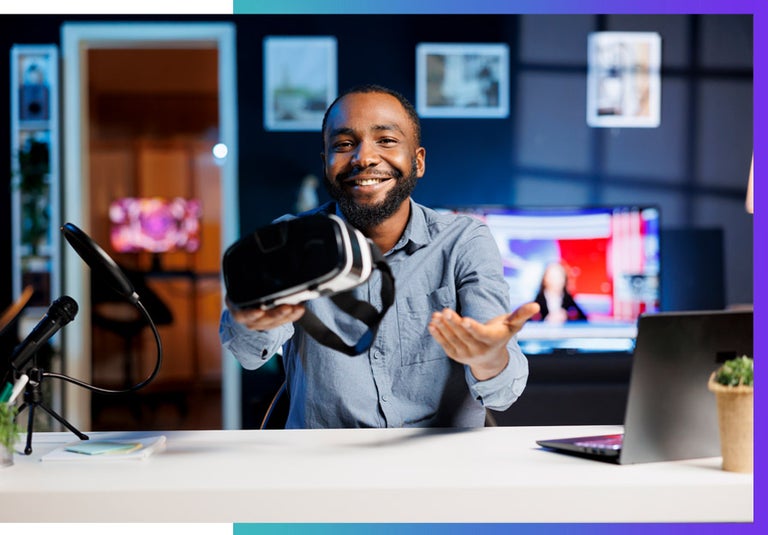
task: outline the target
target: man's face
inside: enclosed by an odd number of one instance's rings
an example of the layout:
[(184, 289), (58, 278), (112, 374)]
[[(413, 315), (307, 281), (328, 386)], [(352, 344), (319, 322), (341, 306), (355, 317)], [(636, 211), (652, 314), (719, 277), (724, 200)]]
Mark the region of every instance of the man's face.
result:
[(409, 197), (418, 179), (424, 175), (425, 149), (417, 146), (414, 127), (406, 111), (395, 97), (384, 93), (352, 93), (337, 103), (328, 115), (324, 137), (324, 181), (329, 194), (338, 202), (342, 212), (352, 225), (363, 230), (377, 226), (394, 214)]

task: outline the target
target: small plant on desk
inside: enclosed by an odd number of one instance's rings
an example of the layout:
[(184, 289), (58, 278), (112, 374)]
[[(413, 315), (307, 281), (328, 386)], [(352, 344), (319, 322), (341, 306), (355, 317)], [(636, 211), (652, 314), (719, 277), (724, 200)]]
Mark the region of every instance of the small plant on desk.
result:
[(4, 402), (0, 402), (0, 458), (2, 461), (0, 465), (5, 465), (12, 464), (14, 447), (19, 435), (20, 429), (15, 419), (17, 411), (16, 406)]
[(753, 359), (744, 355), (727, 361), (711, 375), (708, 386), (709, 390), (715, 393), (716, 397), (721, 446), (723, 460), (722, 469), (729, 471), (749, 473), (753, 471), (753, 388), (754, 376)]
[(715, 375), (715, 380), (718, 384), (726, 386), (735, 387), (741, 386), (748, 387), (753, 387), (754, 377), (754, 368), (753, 359), (743, 355), (740, 357), (726, 361), (717, 371)]

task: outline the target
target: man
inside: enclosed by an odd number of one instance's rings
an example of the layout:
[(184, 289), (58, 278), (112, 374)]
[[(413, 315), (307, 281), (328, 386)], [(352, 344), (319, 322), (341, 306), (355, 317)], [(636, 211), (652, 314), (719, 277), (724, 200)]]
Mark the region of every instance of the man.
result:
[[(355, 339), (366, 329), (340, 313), (327, 298), (319, 298), (301, 305), (285, 305), (267, 310), (225, 310), (222, 316), (220, 338), (246, 369), (257, 368), (281, 348), (291, 402), (286, 427), (475, 427), (484, 425), (486, 407), (503, 411), (518, 398), (527, 383), (528, 367), (514, 336), (539, 307), (530, 302), (509, 315), (508, 288), (502, 276), (500, 256), (487, 227), (470, 217), (437, 213), (412, 201), (411, 193), (425, 172), (425, 149), (420, 146), (420, 122), (412, 105), (400, 94), (379, 86), (362, 86), (341, 95), (327, 110), (322, 126), (324, 183), (334, 201), (313, 211), (338, 214), (364, 233), (384, 254), (396, 280), (396, 300), (383, 319), (372, 348), (353, 358), (326, 348), (291, 323), (301, 318), (306, 306), (331, 329)], [(354, 289), (356, 297), (379, 307), (380, 273), (376, 270), (368, 281)]]

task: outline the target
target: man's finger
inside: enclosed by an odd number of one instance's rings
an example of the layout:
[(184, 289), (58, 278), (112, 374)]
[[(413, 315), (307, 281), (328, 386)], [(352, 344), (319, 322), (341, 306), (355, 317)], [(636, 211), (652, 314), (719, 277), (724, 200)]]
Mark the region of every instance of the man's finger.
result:
[(529, 319), (540, 311), (540, 304), (533, 302), (529, 302), (517, 308), (514, 312), (509, 315), (505, 321), (505, 324), (512, 329), (519, 331)]

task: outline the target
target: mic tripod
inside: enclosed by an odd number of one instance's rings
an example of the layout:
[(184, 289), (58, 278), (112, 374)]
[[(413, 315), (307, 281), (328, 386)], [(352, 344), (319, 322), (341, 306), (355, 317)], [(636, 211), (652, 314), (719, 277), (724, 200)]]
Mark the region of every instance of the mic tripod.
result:
[(28, 456), (32, 451), (31, 443), (34, 424), (35, 409), (38, 407), (51, 416), (82, 440), (86, 440), (90, 438), (78, 430), (69, 422), (55, 412), (43, 402), (42, 382), (44, 378), (54, 378), (68, 382), (97, 393), (108, 394), (125, 394), (134, 392), (150, 383), (159, 372), (162, 360), (162, 345), (159, 333), (148, 312), (137, 296), (133, 303), (140, 311), (147, 321), (153, 333), (156, 345), (157, 355), (155, 366), (149, 376), (135, 385), (122, 389), (110, 389), (99, 387), (60, 373), (44, 371), (37, 366), (37, 356), (34, 352), (31, 357), (31, 366), (26, 372), (13, 367), (15, 374), (17, 378), (26, 375), (29, 379), (24, 391), (24, 401), (20, 407), (17, 416), (25, 409), (29, 408), (26, 444), (24, 452)]
[(82, 440), (87, 440), (90, 438), (81, 432), (59, 414), (54, 411), (43, 402), (42, 382), (44, 377), (51, 376), (37, 366), (33, 356), (33, 365), (26, 373), (30, 380), (25, 384), (24, 400), (17, 413), (17, 419), (23, 410), (28, 409), (28, 418), (26, 442), (24, 452), (26, 456), (32, 454), (32, 436), (34, 429), (34, 423), (35, 411), (38, 407), (55, 419)]

